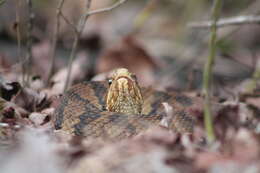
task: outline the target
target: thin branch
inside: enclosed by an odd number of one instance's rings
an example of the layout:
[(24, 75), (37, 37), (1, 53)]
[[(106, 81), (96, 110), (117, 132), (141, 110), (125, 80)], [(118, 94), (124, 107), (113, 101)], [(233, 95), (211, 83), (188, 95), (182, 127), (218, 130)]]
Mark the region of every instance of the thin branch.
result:
[(25, 66), (26, 72), (26, 76), (25, 85), (29, 85), (29, 78), (31, 71), (32, 55), (32, 32), (33, 28), (34, 16), (32, 9), (32, 0), (27, 0), (28, 12), (29, 16), (29, 20), (27, 26), (27, 48), (26, 61)]
[(76, 26), (74, 26), (76, 25), (69, 21), (69, 20), (62, 12), (61, 10), (60, 15), (67, 24), (72, 28), (75, 33), (79, 32), (78, 31)]
[(127, 1), (128, 0), (120, 0), (109, 7), (104, 8), (96, 10), (90, 11), (89, 11), (92, 0), (87, 0), (86, 7), (86, 13), (85, 13), (81, 16), (77, 26), (77, 32), (75, 32), (75, 36), (73, 44), (72, 49), (69, 60), (68, 68), (68, 72), (65, 83), (64, 91), (66, 91), (69, 85), (70, 81), (70, 77), (72, 68), (72, 64), (74, 60), (79, 39), (83, 31), (88, 18), (92, 15), (96, 14), (110, 11), (115, 8), (118, 7)]
[[(235, 25), (253, 24), (260, 24), (260, 16), (249, 15), (247, 16), (240, 16), (228, 18), (225, 18), (219, 19), (217, 23), (216, 24), (217, 27), (223, 27)], [(212, 27), (213, 23), (213, 21), (205, 21), (201, 22), (194, 22), (188, 23), (188, 25), (186, 26), (193, 28), (208, 28)]]
[(125, 3), (127, 0), (119, 0), (119, 1), (109, 7), (104, 8), (96, 10), (90, 11), (91, 12), (84, 14), (89, 16), (92, 15), (99, 13), (107, 12), (113, 10), (113, 9), (118, 7)]
[(211, 27), (211, 35), (209, 49), (209, 55), (206, 63), (204, 67), (203, 78), (203, 93), (205, 97), (204, 110), (204, 124), (206, 129), (207, 135), (207, 141), (210, 143), (214, 141), (215, 137), (213, 127), (211, 109), (210, 98), (210, 94), (212, 78), (212, 70), (213, 68), (216, 51), (217, 28), (217, 26), (216, 25), (219, 17), (221, 6), (221, 0), (214, 0), (212, 16), (213, 23)]
[(17, 38), (17, 53), (19, 61), (21, 66), (22, 74), (22, 86), (26, 85), (25, 84), (24, 78), (25, 72), (24, 64), (23, 60), (24, 61), (21, 54), (21, 41), (20, 26), (20, 19), (19, 10), (21, 5), (21, 1), (20, 0), (16, 0), (16, 22), (15, 27)]
[[(67, 74), (65, 83), (64, 92), (65, 92), (70, 84), (70, 77), (72, 68), (72, 64), (74, 60), (76, 53), (77, 45), (78, 47), (79, 37), (80, 37), (83, 30), (88, 17), (87, 15), (82, 15), (79, 21), (78, 25), (77, 32), (75, 32), (75, 36), (73, 44), (72, 49), (69, 60), (68, 67), (68, 74)], [(86, 7), (86, 11), (88, 12), (90, 8), (91, 2), (93, 0), (87, 0)]]
[(61, 10), (63, 6), (65, 0), (60, 0), (60, 1), (56, 10), (56, 23), (53, 39), (52, 45), (51, 58), (51, 63), (50, 68), (47, 79), (47, 85), (48, 85), (52, 76), (54, 72), (55, 60), (56, 51), (58, 36), (60, 26), (60, 22)]

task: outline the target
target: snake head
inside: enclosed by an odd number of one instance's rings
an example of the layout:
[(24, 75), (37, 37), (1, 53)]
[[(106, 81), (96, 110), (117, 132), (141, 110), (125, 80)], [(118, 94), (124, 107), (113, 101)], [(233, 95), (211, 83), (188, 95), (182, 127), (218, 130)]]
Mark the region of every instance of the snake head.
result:
[(137, 80), (134, 74), (130, 73), (126, 68), (119, 68), (114, 71), (111, 77), (111, 79), (109, 79), (109, 86), (110, 84), (106, 98), (106, 109), (109, 111), (114, 112), (118, 112), (128, 114), (140, 114), (142, 110), (143, 100), (141, 93), (140, 88), (138, 85)]

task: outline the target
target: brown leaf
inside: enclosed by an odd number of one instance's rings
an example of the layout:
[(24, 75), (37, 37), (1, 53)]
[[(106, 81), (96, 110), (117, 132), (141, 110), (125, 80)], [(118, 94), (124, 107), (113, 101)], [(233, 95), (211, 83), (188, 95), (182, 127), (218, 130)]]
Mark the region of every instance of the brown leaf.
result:
[[(2, 118), (6, 117), (7, 118), (21, 118), (27, 116), (29, 113), (24, 109), (20, 107), (12, 102), (7, 101), (1, 98), (0, 99), (0, 115), (2, 115), (6, 113), (7, 115), (2, 117)], [(9, 115), (10, 112), (13, 115)], [(1, 116), (0, 119), (1, 121)]]
[(154, 73), (158, 65), (155, 61), (147, 52), (143, 47), (143, 46), (136, 41), (132, 36), (128, 36), (124, 38), (118, 43), (112, 47), (106, 50), (103, 54), (99, 59), (97, 63), (97, 71), (98, 73), (107, 72), (112, 70), (116, 68), (123, 67), (128, 69), (132, 72), (136, 74), (139, 82), (143, 85), (145, 86), (153, 84), (154, 80), (155, 80), (154, 75)]
[(45, 93), (41, 92), (37, 92), (34, 90), (30, 88), (24, 88), (12, 99), (12, 103), (13, 102), (17, 105), (24, 108), (25, 109), (32, 112), (32, 111), (36, 111), (36, 110), (39, 106), (40, 108), (44, 101), (45, 102), (46, 102), (47, 96)]

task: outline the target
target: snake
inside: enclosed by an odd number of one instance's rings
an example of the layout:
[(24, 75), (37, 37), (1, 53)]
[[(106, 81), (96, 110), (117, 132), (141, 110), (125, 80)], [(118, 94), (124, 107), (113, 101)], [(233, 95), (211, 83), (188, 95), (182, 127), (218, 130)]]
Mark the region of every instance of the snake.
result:
[(63, 131), (72, 135), (85, 137), (115, 139), (122, 139), (134, 136), (154, 126), (162, 125), (162, 121), (168, 116), (162, 104), (163, 102), (167, 102), (173, 109), (172, 117), (165, 127), (179, 133), (192, 133), (194, 124), (194, 119), (185, 109), (193, 104), (193, 100), (188, 96), (186, 96), (178, 92), (172, 92), (158, 91), (150, 87), (140, 87), (138, 83), (136, 75), (130, 72), (125, 68), (117, 68), (113, 73), (109, 79), (104, 81), (85, 81), (73, 86), (63, 94), (58, 107), (56, 109), (54, 115), (54, 126), (56, 130)]

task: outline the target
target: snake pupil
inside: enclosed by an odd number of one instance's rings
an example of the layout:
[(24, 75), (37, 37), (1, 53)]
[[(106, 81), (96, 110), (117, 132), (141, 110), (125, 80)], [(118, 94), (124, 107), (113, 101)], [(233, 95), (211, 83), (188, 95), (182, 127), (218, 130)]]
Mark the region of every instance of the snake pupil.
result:
[(109, 79), (108, 82), (110, 86), (112, 83), (112, 79)]

